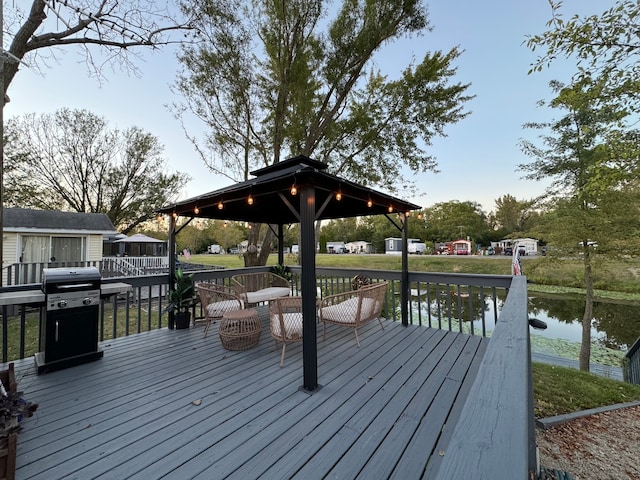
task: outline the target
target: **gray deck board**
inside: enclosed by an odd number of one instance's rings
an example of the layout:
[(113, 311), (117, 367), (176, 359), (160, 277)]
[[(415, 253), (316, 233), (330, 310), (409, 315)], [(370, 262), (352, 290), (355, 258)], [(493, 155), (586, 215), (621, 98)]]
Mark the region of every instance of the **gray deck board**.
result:
[(18, 440), (17, 479), (103, 479), (320, 478), (417, 478), (438, 461), (438, 451), (445, 448), (489, 340), (462, 334), (384, 321), (384, 330), (374, 321), (359, 330), (361, 346), (357, 347), (352, 329), (329, 326), (326, 341), (322, 341), (322, 327), (318, 325), (318, 378), (322, 388), (312, 393), (302, 391), (302, 344), (288, 345), (283, 369), (279, 367), (280, 347), (275, 347), (265, 318), (259, 346), (237, 353), (222, 349), (215, 324), (205, 340), (200, 326), (180, 331), (156, 330), (102, 343), (104, 359), (38, 376), (32, 358), (16, 362), (20, 390), (40, 407), (36, 415), (26, 421)]

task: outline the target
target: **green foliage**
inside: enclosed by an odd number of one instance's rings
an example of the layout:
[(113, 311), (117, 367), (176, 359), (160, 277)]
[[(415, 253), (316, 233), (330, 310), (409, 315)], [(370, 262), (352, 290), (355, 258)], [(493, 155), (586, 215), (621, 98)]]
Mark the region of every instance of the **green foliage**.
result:
[(533, 201), (519, 201), (512, 195), (507, 194), (495, 200), (496, 209), (491, 219), (492, 226), (506, 233), (517, 232), (522, 232), (529, 228), (529, 221), (533, 213), (531, 209)]
[(185, 104), (175, 107), (179, 115), (187, 109), (203, 120), (211, 132), (202, 143), (196, 139), (203, 160), (214, 172), (237, 179), (246, 179), (249, 171), (301, 153), (329, 164), (330, 171), (352, 180), (394, 189), (411, 187), (412, 180), (403, 176), (403, 166), (414, 172), (434, 170), (436, 161), (427, 153), (433, 137), (444, 135), (445, 127), (464, 118), (463, 104), (472, 97), (465, 95), (468, 85), (452, 82), (456, 69), (451, 66), (461, 53), (456, 49), (446, 52), (421, 52), (421, 62), (404, 68), (398, 79), (388, 79), (372, 68), (368, 75), (364, 75), (384, 45), (399, 38), (429, 32), (427, 9), (419, 0), (364, 1), (345, 0), (335, 7), (321, 0), (288, 2), (285, 10), (279, 4), (266, 0), (231, 5), (220, 0), (193, 2), (184, 0), (182, 4), (185, 13), (193, 19), (203, 42), (185, 45), (179, 57), (186, 70), (177, 83), (177, 89), (184, 97)]
[(550, 0), (552, 11), (552, 17), (547, 24), (548, 30), (540, 34), (528, 36), (527, 45), (533, 51), (543, 50), (532, 66), (530, 73), (547, 67), (558, 58), (572, 58), (576, 61), (579, 78), (587, 78), (604, 73), (609, 75), (617, 91), (617, 95), (631, 99), (637, 106), (638, 78), (638, 55), (640, 51), (640, 38), (637, 33), (640, 29), (640, 4), (634, 0), (618, 0), (615, 5), (598, 15), (573, 16), (568, 19), (563, 18), (561, 1)]
[(272, 267), (272, 272), (281, 277), (286, 279), (290, 281), (292, 277), (291, 273), (288, 270), (286, 265), (282, 264), (277, 264)]
[(188, 179), (187, 175), (178, 173), (166, 174), (166, 163), (162, 156), (163, 148), (156, 137), (135, 126), (123, 131), (109, 129), (106, 120), (85, 110), (62, 109), (53, 114), (28, 114), (13, 118), (7, 124), (5, 200), (7, 206), (106, 214), (121, 232), (126, 233), (142, 223), (155, 217), (155, 209), (175, 198)]
[(188, 312), (193, 303), (194, 291), (193, 281), (190, 275), (185, 275), (182, 269), (177, 269), (175, 275), (174, 288), (169, 290), (168, 297), (169, 303), (165, 309), (166, 312), (183, 313)]
[(436, 242), (445, 242), (469, 237), (473, 241), (487, 244), (487, 238), (490, 232), (486, 215), (482, 210), (478, 203), (468, 202), (450, 201), (436, 204), (430, 208), (426, 208), (424, 212), (424, 217), (426, 224), (426, 236), (428, 240)]

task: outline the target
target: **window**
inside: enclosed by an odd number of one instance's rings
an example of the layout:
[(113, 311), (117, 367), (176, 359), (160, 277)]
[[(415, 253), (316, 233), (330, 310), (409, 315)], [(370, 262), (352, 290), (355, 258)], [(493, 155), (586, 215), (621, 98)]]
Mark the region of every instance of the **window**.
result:
[(65, 262), (77, 262), (85, 260), (87, 242), (85, 237), (57, 236), (22, 236), (22, 254), (20, 260), (23, 263)]
[(51, 237), (51, 261), (64, 262), (75, 262), (84, 260), (84, 247), (86, 243), (86, 239), (83, 237)]

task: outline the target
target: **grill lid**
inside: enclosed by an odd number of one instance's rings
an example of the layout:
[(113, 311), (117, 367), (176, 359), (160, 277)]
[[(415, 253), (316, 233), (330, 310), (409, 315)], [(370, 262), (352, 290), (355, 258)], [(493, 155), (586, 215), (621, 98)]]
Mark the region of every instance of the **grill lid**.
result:
[(83, 290), (91, 290), (100, 289), (101, 277), (99, 270), (95, 267), (65, 267), (63, 268), (44, 268), (42, 271), (42, 289), (44, 293)]

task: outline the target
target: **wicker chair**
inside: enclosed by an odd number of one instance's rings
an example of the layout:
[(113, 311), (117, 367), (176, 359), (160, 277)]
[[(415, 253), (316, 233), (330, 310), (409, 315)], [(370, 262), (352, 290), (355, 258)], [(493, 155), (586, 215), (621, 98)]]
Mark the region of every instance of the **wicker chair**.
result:
[(205, 316), (205, 322), (204, 337), (206, 337), (211, 323), (222, 318), (224, 313), (232, 311), (244, 309), (244, 302), (237, 296), (232, 288), (212, 283), (204, 282), (200, 282), (195, 286), (198, 293)]
[(327, 323), (354, 328), (357, 345), (360, 346), (357, 329), (369, 321), (377, 319), (383, 329), (385, 328), (380, 319), (385, 298), (388, 282), (381, 282), (363, 286), (359, 289), (328, 296), (321, 300), (319, 311), (319, 321), (324, 323), (322, 339), (326, 339), (326, 327)]
[(237, 274), (232, 276), (232, 284), (235, 290), (237, 296), (244, 300), (244, 302), (250, 305), (256, 305), (271, 300), (275, 298), (289, 296), (291, 293), (291, 285), (288, 280), (271, 272), (259, 272), (255, 273), (249, 273)]
[(270, 319), (270, 332), (275, 341), (277, 347), (279, 342), (282, 342), (281, 361), (279, 366), (283, 367), (286, 347), (286, 343), (302, 342), (303, 336), (302, 297), (281, 297), (269, 301)]

